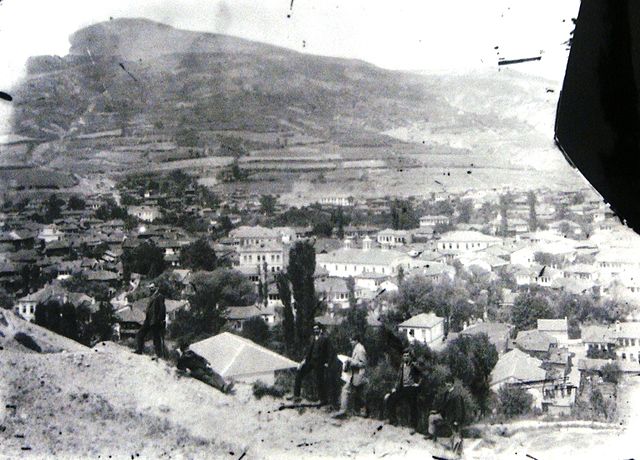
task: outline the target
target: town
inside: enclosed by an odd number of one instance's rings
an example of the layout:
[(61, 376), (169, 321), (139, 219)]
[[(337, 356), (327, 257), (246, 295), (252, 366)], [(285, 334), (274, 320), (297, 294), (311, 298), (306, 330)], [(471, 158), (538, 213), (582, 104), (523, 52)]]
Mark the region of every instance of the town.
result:
[[(300, 332), (314, 324), (323, 325), (339, 353), (350, 354), (348, 338), (355, 331), (363, 337), (372, 366), (367, 401), (374, 414), (388, 388), (389, 334), (414, 348), (422, 361), (432, 365), (432, 388), (443, 385), (434, 368), (454, 377), (469, 408), (465, 423), (527, 416), (609, 421), (616, 417), (616, 385), (624, 373), (640, 373), (640, 323), (636, 322), (640, 300), (640, 246), (637, 236), (623, 225), (595, 192), (588, 188), (564, 193), (544, 189), (521, 192), (506, 190), (431, 193), (421, 197), (360, 199), (338, 194), (320, 197), (296, 208), (274, 195), (236, 194), (221, 197), (181, 171), (160, 174), (133, 174), (122, 178), (110, 191), (86, 196), (59, 190), (27, 195), (6, 192), (0, 215), (0, 304), (22, 317), (89, 346), (108, 339), (134, 348), (154, 286), (162, 285), (166, 296), (167, 350), (188, 346), (203, 353), (225, 379), (260, 379), (264, 391), (283, 396), (281, 371), (295, 367), (308, 336)], [(265, 358), (259, 371), (238, 360), (245, 342), (235, 340), (236, 335), (250, 340), (257, 350), (269, 349), (284, 356)], [(435, 391), (424, 399), (435, 405)]]

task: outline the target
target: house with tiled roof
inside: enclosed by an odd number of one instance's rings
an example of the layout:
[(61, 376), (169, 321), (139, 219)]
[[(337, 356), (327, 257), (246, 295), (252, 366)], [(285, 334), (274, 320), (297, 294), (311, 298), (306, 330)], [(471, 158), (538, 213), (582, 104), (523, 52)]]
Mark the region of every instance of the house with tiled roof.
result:
[(206, 359), (209, 363), (212, 369), (224, 378), (250, 383), (260, 380), (267, 384), (275, 384), (276, 372), (297, 368), (297, 363), (268, 349), (260, 346), (251, 341), (228, 332), (225, 332), (190, 345), (189, 349)]
[(502, 244), (502, 239), (484, 234), (476, 231), (454, 231), (443, 234), (436, 244), (437, 251), (444, 251), (448, 250), (458, 252), (456, 253), (481, 250), (493, 245), (498, 245)]
[(604, 325), (589, 325), (581, 327), (581, 340), (584, 345), (586, 353), (592, 350), (613, 351), (616, 343), (616, 338), (614, 329), (612, 327)]
[(268, 244), (282, 243), (282, 236), (278, 230), (259, 226), (241, 226), (230, 231), (229, 237), (233, 239), (236, 245), (240, 246)]
[(537, 330), (546, 333), (555, 338), (560, 346), (565, 345), (569, 343), (568, 328), (568, 321), (566, 317), (561, 319), (537, 319)]
[(518, 349), (515, 349), (502, 355), (496, 364), (490, 375), (490, 386), (492, 390), (496, 391), (502, 386), (506, 384), (523, 384), (535, 386), (538, 385), (542, 386), (546, 378), (546, 372), (542, 367), (543, 361), (531, 356)]
[(554, 337), (544, 332), (534, 329), (533, 330), (521, 331), (518, 332), (515, 342), (516, 346), (521, 350), (535, 356), (542, 358), (547, 357), (550, 350), (558, 346), (558, 340)]
[(410, 343), (417, 342), (428, 345), (433, 345), (442, 342), (444, 335), (444, 318), (439, 317), (432, 312), (415, 315), (397, 326), (400, 333), (406, 336)]
[(489, 340), (496, 348), (499, 354), (503, 354), (507, 351), (510, 337), (513, 326), (504, 323), (490, 322), (482, 322), (471, 325), (460, 332), (460, 335), (471, 335), (486, 334)]
[(325, 254), (317, 254), (316, 259), (317, 264), (327, 270), (331, 276), (344, 277), (354, 277), (366, 273), (374, 273), (386, 275), (397, 275), (398, 268), (402, 266), (405, 270), (415, 265), (417, 262), (407, 254), (403, 252), (391, 249), (380, 249), (371, 247), (371, 241), (365, 238), (362, 249), (354, 248), (343, 248), (331, 251)]
[(261, 318), (267, 325), (271, 326), (275, 324), (276, 320), (276, 316), (274, 308), (268, 306), (266, 307), (255, 305), (251, 305), (249, 306), (235, 306), (227, 307), (227, 313), (226, 317), (233, 329), (237, 331), (242, 331), (245, 322), (250, 319), (255, 318)]

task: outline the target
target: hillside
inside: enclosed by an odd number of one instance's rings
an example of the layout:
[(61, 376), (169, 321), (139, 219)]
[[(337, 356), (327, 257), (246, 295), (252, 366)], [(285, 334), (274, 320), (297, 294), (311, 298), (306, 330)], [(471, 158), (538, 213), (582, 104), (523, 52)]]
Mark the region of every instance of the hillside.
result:
[[(567, 175), (568, 167), (553, 145), (552, 131), (558, 85), (506, 69), (495, 73), (443, 76), (410, 74), (382, 69), (361, 61), (315, 56), (228, 36), (180, 30), (142, 19), (118, 19), (81, 29), (70, 37), (70, 53), (62, 57), (42, 56), (29, 59), (27, 78), (11, 92), (16, 100), (13, 122), (13, 133), (41, 140), (41, 144), (13, 156), (12, 163), (26, 162), (86, 175), (138, 170), (183, 168), (199, 175), (208, 184), (216, 185), (215, 174), (230, 157), (241, 156), (250, 160), (241, 166), (249, 171), (258, 191), (268, 182), (282, 185), (285, 192), (291, 192), (291, 178), (282, 172), (295, 162), (294, 177), (306, 182), (322, 171), (333, 190), (338, 182), (356, 193), (377, 194), (348, 173), (355, 169), (379, 176), (378, 188), (405, 195), (402, 183), (423, 179), (417, 186), (427, 191), (434, 187), (434, 176), (441, 176), (442, 168), (464, 169), (462, 175), (438, 179), (448, 187), (491, 187), (523, 182), (509, 172), (540, 171), (556, 174), (562, 188), (576, 183), (576, 175)], [(465, 173), (470, 166), (479, 170), (477, 179), (468, 180)], [(3, 157), (14, 155), (4, 148)], [(414, 173), (409, 178), (397, 171)]]
[[(355, 418), (340, 422), (333, 421), (323, 410), (277, 411), (279, 401), (267, 397), (255, 401), (248, 386), (239, 384), (235, 395), (224, 395), (196, 380), (178, 375), (170, 365), (133, 354), (130, 350), (109, 342), (100, 343), (92, 350), (22, 321), (10, 312), (2, 312), (0, 331), (2, 343), (0, 375), (0, 438), (3, 447), (0, 458), (159, 458), (299, 459), (304, 458), (413, 458), (449, 457), (443, 445), (426, 441), (419, 435), (411, 436), (406, 428), (389, 426), (376, 420)], [(484, 440), (467, 440), (466, 459), (525, 458), (526, 452), (536, 458), (611, 458), (612, 451), (623, 457), (633, 452), (633, 436), (637, 424), (631, 416), (639, 404), (638, 382), (632, 382), (625, 390), (630, 407), (621, 411), (628, 429), (624, 432), (616, 425), (593, 426), (578, 422), (543, 425), (527, 422), (485, 428)], [(26, 331), (44, 348), (41, 354), (11, 344), (15, 331)]]

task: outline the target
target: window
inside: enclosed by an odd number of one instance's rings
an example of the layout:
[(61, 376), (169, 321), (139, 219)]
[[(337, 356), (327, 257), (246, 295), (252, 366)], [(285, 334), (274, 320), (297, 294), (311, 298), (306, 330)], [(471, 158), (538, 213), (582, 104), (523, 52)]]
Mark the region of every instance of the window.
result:
[(634, 339), (630, 339), (631, 341), (631, 346), (635, 346), (636, 344), (636, 340)]
[(414, 329), (409, 329), (409, 336), (413, 337), (415, 336), (415, 332)]
[(626, 353), (622, 353), (621, 356), (622, 360), (626, 360)]

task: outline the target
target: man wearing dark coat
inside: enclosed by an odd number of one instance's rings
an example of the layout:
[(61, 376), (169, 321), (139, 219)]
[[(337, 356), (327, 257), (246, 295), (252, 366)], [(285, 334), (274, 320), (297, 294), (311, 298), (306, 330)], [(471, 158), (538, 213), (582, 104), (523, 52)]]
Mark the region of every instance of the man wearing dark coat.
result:
[[(151, 333), (153, 340), (156, 357), (164, 357), (164, 337), (166, 326), (166, 317), (165, 296), (156, 288), (150, 299), (147, 308), (144, 322), (136, 337), (137, 346), (136, 353), (143, 353), (146, 336)], [(151, 285), (152, 289), (156, 286)]]
[(299, 365), (294, 384), (293, 399), (298, 401), (300, 398), (302, 379), (312, 371), (321, 406), (328, 404), (327, 391), (327, 384), (325, 374), (328, 369), (332, 356), (332, 349), (328, 338), (321, 324), (316, 323), (313, 328), (313, 336), (305, 357)]
[(203, 357), (195, 353), (187, 347), (181, 347), (179, 357), (177, 363), (177, 368), (184, 372), (189, 371), (191, 377), (195, 378), (219, 390), (224, 393), (230, 393), (234, 386), (233, 382), (226, 383), (225, 379), (212, 369), (209, 362)]
[(385, 413), (389, 418), (390, 423), (396, 424), (396, 408), (400, 401), (406, 401), (409, 406), (410, 410), (411, 425), (414, 431), (417, 429), (418, 421), (418, 412), (417, 401), (419, 388), (422, 380), (422, 371), (416, 363), (410, 350), (404, 350), (402, 363), (399, 370), (396, 385), (394, 389), (384, 397), (384, 405)]

